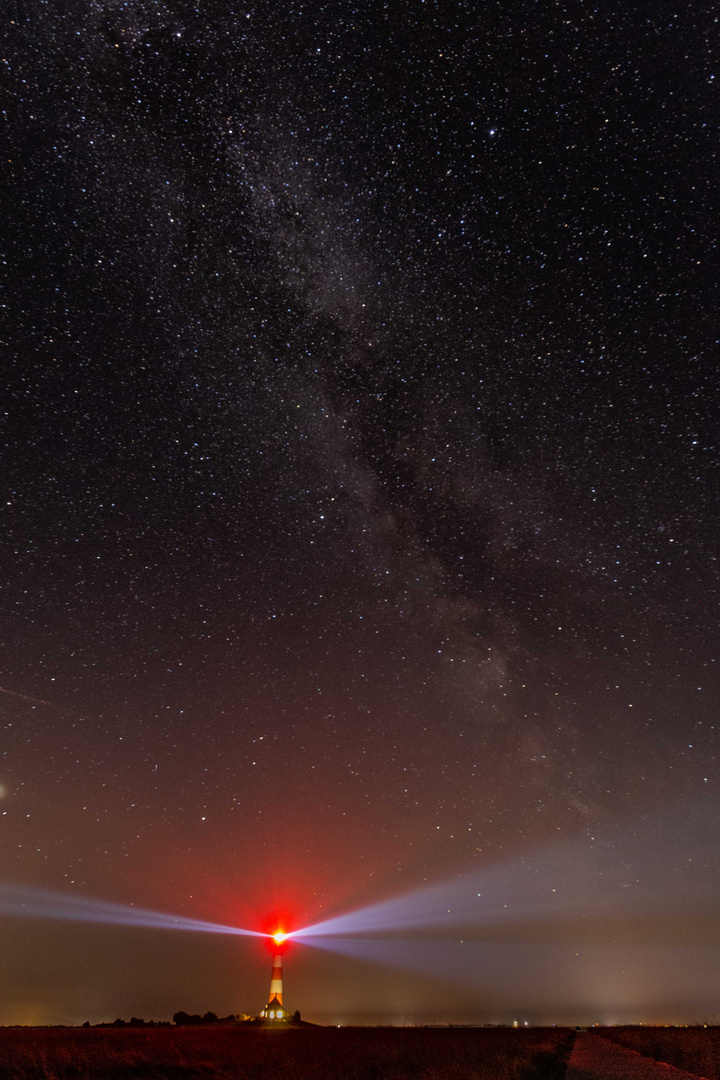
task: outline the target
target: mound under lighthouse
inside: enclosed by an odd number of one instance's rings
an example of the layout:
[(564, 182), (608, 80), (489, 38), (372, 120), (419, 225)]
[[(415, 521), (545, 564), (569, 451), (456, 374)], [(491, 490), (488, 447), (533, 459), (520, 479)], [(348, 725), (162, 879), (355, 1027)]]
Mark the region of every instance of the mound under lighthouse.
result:
[(279, 932), (273, 936), (275, 947), (268, 1005), (261, 1011), (260, 1016), (263, 1020), (273, 1022), (286, 1022), (291, 1018), (283, 1004), (283, 979), (282, 946), (286, 938), (285, 934)]

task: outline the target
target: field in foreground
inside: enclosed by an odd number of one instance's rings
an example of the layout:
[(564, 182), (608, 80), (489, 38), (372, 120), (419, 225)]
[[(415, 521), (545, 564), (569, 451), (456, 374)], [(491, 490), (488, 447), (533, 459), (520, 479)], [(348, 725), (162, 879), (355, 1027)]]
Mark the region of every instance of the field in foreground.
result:
[(313, 1028), (275, 1031), (229, 1028), (200, 1029), (183, 1027), (154, 1029), (0, 1028), (0, 1080), (562, 1080), (574, 1035), (567, 1029), (529, 1029)]
[(619, 1044), (655, 1060), (698, 1075), (709, 1080), (720, 1080), (720, 1027), (693, 1027), (685, 1028), (628, 1026), (600, 1029), (596, 1032)]

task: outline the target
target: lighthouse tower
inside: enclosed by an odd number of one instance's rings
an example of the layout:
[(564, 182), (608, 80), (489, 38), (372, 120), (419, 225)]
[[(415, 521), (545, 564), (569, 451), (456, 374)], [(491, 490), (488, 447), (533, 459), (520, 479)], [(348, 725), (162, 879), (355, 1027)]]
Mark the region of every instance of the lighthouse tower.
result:
[[(260, 1016), (263, 1020), (273, 1022), (287, 1022), (289, 1018), (287, 1011), (283, 1005), (282, 952), (277, 948), (274, 956), (268, 1004), (261, 1011)], [(274, 940), (279, 947), (284, 940), (286, 935), (278, 934), (274, 936)]]

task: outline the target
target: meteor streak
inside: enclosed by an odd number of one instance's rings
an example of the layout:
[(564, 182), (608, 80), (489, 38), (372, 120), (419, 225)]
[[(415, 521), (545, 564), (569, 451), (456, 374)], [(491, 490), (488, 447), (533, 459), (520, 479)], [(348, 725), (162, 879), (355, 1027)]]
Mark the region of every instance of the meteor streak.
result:
[(35, 703), (39, 703), (47, 706), (51, 706), (50, 702), (32, 696), (17, 692), (4, 688), (0, 688), (0, 692), (1, 692)]

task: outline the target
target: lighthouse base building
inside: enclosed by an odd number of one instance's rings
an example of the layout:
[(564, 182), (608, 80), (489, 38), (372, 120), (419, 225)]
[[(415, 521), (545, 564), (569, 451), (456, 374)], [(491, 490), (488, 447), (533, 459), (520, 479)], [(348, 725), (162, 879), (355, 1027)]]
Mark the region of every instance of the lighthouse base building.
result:
[(260, 1019), (270, 1022), (287, 1022), (291, 1020), (291, 1016), (284, 1008), (281, 1002), (278, 1001), (277, 997), (273, 997), (260, 1013)]

